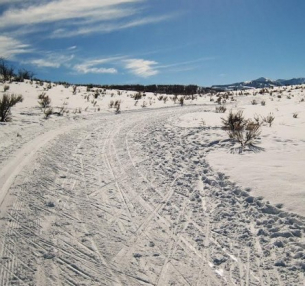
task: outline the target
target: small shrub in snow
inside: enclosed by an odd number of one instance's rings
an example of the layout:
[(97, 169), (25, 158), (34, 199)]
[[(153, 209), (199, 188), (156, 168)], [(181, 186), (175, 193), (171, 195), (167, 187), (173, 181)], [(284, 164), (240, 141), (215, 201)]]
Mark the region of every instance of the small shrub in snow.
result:
[(215, 112), (218, 113), (225, 113), (227, 108), (224, 106), (218, 106), (216, 107), (215, 108)]
[(74, 96), (75, 95), (77, 91), (77, 86), (73, 85), (75, 86), (72, 86), (72, 90)]
[(257, 105), (257, 102), (254, 98), (251, 102), (252, 105)]
[(142, 105), (140, 106), (143, 108), (145, 108), (147, 105), (146, 101), (143, 101)]
[(293, 113), (293, 118), (298, 118), (298, 113)]
[(142, 97), (142, 93), (139, 92), (135, 94), (134, 97), (135, 100), (140, 100)]
[(114, 103), (114, 107), (117, 108), (115, 107), (120, 106), (121, 101), (120, 100), (116, 100)]
[(112, 108), (114, 105), (114, 101), (112, 99), (109, 104), (109, 108)]
[(51, 99), (49, 98), (50, 97), (45, 94), (47, 93), (41, 93), (38, 97), (39, 101), (38, 102), (41, 108), (41, 109), (45, 109), (50, 107)]
[(247, 120), (244, 118), (242, 110), (235, 113), (232, 112), (232, 109), (226, 118), (222, 118), (223, 128), (223, 129), (231, 131), (235, 131), (244, 129), (245, 125), (247, 124)]
[(183, 106), (184, 104), (184, 98), (182, 97), (180, 97), (179, 100), (180, 105)]
[(99, 90), (96, 90), (94, 94), (94, 98), (97, 99), (99, 95), (100, 95)]
[(273, 114), (271, 113), (264, 118), (263, 119), (264, 122), (269, 124), (269, 126), (270, 128), (275, 118)]
[(8, 91), (10, 87), (11, 86), (5, 85), (4, 85), (4, 92)]
[(241, 148), (243, 149), (246, 145), (251, 145), (255, 142), (253, 141), (258, 138), (261, 132), (260, 127), (260, 125), (251, 121), (247, 121), (247, 122), (242, 129), (231, 131), (233, 130), (228, 130), (229, 137), (234, 140), (241, 144)]
[(263, 99), (261, 102), (262, 107), (263, 106), (267, 105), (266, 104), (266, 103)]
[(117, 102), (116, 100), (114, 107), (115, 105), (115, 113), (118, 114), (121, 112), (121, 102), (117, 100)]
[(10, 95), (4, 94), (2, 98), (1, 100), (0, 98), (0, 122), (6, 122), (11, 121), (11, 107), (12, 107), (18, 103), (23, 101), (23, 99), (22, 95), (18, 95), (12, 94)]

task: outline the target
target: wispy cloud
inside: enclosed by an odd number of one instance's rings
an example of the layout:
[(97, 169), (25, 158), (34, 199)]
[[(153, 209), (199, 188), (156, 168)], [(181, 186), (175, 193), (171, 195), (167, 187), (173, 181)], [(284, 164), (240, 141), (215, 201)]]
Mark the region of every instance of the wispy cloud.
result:
[(126, 59), (128, 60), (124, 60), (125, 66), (125, 68), (131, 72), (133, 74), (137, 76), (144, 77), (144, 78), (152, 76), (158, 74), (159, 72), (155, 67), (158, 63), (154, 61), (141, 59)]
[(106, 67), (108, 68), (101, 66), (101, 65), (118, 60), (122, 58), (123, 57), (112, 57), (110, 58), (98, 59), (86, 61), (80, 64), (74, 65), (74, 69), (77, 73), (84, 74), (92, 73), (99, 74), (107, 73), (110, 74), (115, 74), (118, 72), (116, 68), (110, 67)]
[(39, 67), (43, 67), (58, 68), (64, 65), (66, 65), (67, 66), (70, 61), (74, 58), (74, 55), (67, 55), (55, 53), (47, 53), (47, 55), (43, 57), (29, 60), (26, 62)]
[(3, 57), (7, 59), (14, 59), (15, 55), (21, 54), (28, 53), (32, 51), (30, 45), (22, 43), (21, 41), (7, 36), (0, 36), (0, 53), (1, 57)]
[(161, 65), (158, 66), (159, 69), (165, 69), (175, 67), (183, 66), (192, 64), (202, 62), (214, 60), (217, 58), (213, 57), (202, 57), (192, 60), (186, 61), (174, 63), (173, 64)]
[(41, 4), (31, 5), (24, 7), (9, 9), (2, 14), (0, 18), (0, 28), (8, 27), (12, 27), (16, 26), (49, 23), (75, 19), (82, 20), (89, 19), (93, 22), (97, 21), (113, 19), (123, 17), (126, 13), (123, 11), (127, 11), (128, 16), (131, 12), (127, 9), (116, 7), (117, 5), (127, 3), (139, 2), (139, 0), (76, 0), (62, 0), (45, 2)]
[[(168, 20), (176, 16), (175, 14), (167, 15), (146, 16), (142, 13), (139, 13), (144, 11), (139, 5), (135, 6), (130, 4), (142, 3), (144, 0), (73, 0), (41, 1), (35, 0), (22, 2), (18, 0), (13, 0), (16, 4), (9, 9), (3, 12), (0, 18), (0, 30), (16, 33), (20, 30), (19, 35), (38, 32), (43, 30), (48, 32), (51, 38), (62, 38), (83, 35), (88, 35), (94, 33), (105, 33), (145, 25), (157, 23)], [(0, 0), (3, 3), (9, 3), (9, 1), (4, 0)]]
[(75, 29), (65, 28), (61, 28), (56, 30), (51, 34), (51, 38), (65, 38), (78, 36), (91, 34), (96, 33), (109, 33), (115, 31), (121, 30), (144, 25), (152, 24), (165, 21), (171, 19), (174, 15), (164, 15), (162, 16), (150, 17), (146, 17), (136, 20), (127, 21), (124, 23), (107, 23), (105, 22), (101, 23), (97, 23), (94, 25), (89, 25), (81, 26)]

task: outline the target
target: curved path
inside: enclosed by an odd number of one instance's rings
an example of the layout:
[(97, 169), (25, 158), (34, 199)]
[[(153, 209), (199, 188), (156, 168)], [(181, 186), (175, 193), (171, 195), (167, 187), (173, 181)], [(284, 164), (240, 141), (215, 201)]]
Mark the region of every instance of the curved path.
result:
[[(204, 141), (204, 129), (178, 128), (174, 123), (179, 116), (187, 112), (195, 112), (205, 107), (181, 107), (164, 109), (128, 112), (117, 115), (100, 115), (79, 123), (37, 137), (22, 148), (15, 159), (11, 159), (0, 173), (1, 200), (0, 241), (0, 285), (303, 285), (304, 273), (300, 264), (295, 263), (292, 257), (287, 259), (287, 248), (293, 256), (292, 247), (302, 249), (304, 226), (304, 221), (300, 218), (281, 213), (257, 199), (251, 198), (247, 192), (231, 183), (224, 174), (215, 174), (204, 159), (208, 143)], [(284, 243), (285, 248), (276, 246), (275, 241)], [(290, 244), (285, 244), (286, 239), (290, 239)], [(288, 267), (288, 262), (295, 266)]]

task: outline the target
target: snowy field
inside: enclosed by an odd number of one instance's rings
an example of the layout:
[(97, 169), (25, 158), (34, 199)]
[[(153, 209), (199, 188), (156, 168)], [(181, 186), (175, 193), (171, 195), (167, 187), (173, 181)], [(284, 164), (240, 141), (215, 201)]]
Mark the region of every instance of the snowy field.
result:
[[(181, 96), (148, 93), (139, 95), (135, 92), (77, 87), (74, 93), (72, 86), (27, 81), (23, 83), (0, 83), (0, 99), (5, 94), (23, 94), (24, 100), (12, 107), (12, 121), (0, 125), (0, 285), (256, 285), (305, 285), (305, 175), (305, 86), (277, 87), (272, 89), (225, 92), (217, 95), (207, 94), (185, 98), (183, 106), (179, 105)], [(222, 120), (231, 112), (243, 111), (245, 118), (255, 118), (261, 122), (261, 133), (252, 146), (246, 146), (242, 151), (239, 143), (229, 139), (228, 131), (222, 129)], [(46, 120), (38, 102), (38, 96), (43, 92), (50, 97), (54, 114)], [(215, 113), (219, 96), (225, 99), (226, 113)], [(263, 118), (271, 114), (275, 117), (272, 124), (263, 123)]]

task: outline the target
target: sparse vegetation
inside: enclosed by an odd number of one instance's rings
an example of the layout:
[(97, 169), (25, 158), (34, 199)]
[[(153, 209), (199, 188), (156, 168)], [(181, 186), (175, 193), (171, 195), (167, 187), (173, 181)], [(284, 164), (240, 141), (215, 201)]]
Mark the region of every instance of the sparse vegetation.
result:
[(219, 106), (215, 107), (215, 112), (218, 113), (225, 113), (227, 109), (226, 107), (222, 105), (223, 106)]
[(241, 144), (241, 150), (242, 150), (248, 145), (253, 145), (254, 141), (254, 140), (258, 138), (261, 132), (261, 125), (248, 119), (245, 119), (242, 111), (237, 111), (239, 112), (234, 113), (231, 111), (228, 116), (227, 118), (222, 118), (223, 125), (223, 129), (225, 129), (228, 133), (229, 137), (233, 140)]

